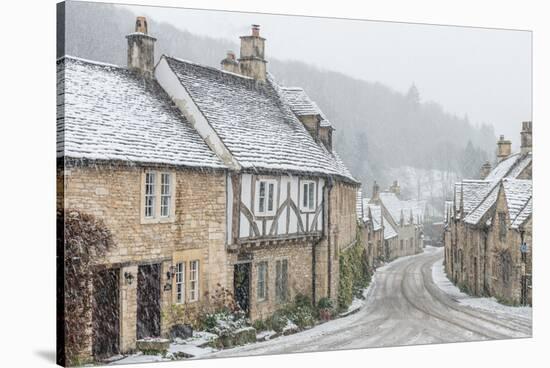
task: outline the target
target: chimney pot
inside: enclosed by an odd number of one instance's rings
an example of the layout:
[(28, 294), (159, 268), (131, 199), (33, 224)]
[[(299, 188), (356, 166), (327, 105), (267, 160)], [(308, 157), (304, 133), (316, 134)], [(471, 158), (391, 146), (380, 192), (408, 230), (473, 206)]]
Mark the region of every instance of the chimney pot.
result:
[(489, 174), (492, 168), (491, 163), (488, 161), (486, 161), (482, 166), (480, 172), (480, 179), (485, 179)]
[(252, 36), (259, 37), (260, 25), (254, 24), (252, 26)]
[(150, 78), (153, 78), (154, 60), (154, 44), (156, 40), (155, 38), (148, 35), (148, 28), (147, 21), (145, 17), (140, 16), (136, 18), (135, 28), (135, 32), (126, 36), (128, 42), (127, 59), (127, 65), (128, 69), (137, 72), (143, 76)]

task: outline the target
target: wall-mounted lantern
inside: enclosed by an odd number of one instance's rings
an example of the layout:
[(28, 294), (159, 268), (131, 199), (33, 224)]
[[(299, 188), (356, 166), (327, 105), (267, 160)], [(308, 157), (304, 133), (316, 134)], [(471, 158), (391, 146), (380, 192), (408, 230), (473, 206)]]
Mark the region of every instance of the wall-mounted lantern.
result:
[(175, 266), (170, 266), (168, 272), (167, 270), (166, 275), (167, 281), (163, 288), (164, 291), (171, 291), (172, 289), (172, 284), (170, 280), (174, 277), (177, 270)]
[(132, 273), (130, 272), (125, 272), (124, 275), (125, 280), (127, 285), (131, 285), (133, 281), (134, 277)]

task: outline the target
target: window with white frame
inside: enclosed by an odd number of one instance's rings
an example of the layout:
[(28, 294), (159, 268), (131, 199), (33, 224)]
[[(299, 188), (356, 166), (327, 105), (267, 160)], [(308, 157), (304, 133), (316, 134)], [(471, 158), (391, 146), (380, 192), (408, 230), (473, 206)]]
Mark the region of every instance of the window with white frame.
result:
[(151, 171), (146, 171), (142, 180), (143, 192), (142, 221), (149, 223), (172, 221), (174, 218), (174, 193), (175, 175), (169, 172)]
[(258, 274), (257, 285), (257, 299), (258, 301), (262, 301), (267, 299), (267, 274), (268, 270), (267, 265), (268, 265), (266, 261), (265, 261), (258, 263), (257, 274)]
[(315, 204), (315, 181), (301, 181), (301, 210), (307, 212), (314, 211), (316, 207)]
[(176, 286), (176, 304), (180, 304), (184, 303), (185, 295), (185, 263), (181, 262), (176, 264), (175, 278)]
[(146, 172), (145, 177), (145, 202), (144, 211), (145, 211), (144, 215), (146, 218), (150, 218), (154, 217), (155, 213), (155, 196), (156, 198), (155, 181), (156, 183), (155, 176), (156, 178), (155, 172)]
[(256, 211), (255, 211), (257, 215), (275, 215), (275, 200), (276, 180), (258, 180), (256, 188)]
[(190, 280), (189, 301), (197, 301), (199, 298), (199, 261), (197, 260), (193, 260), (195, 261), (190, 261), (189, 266), (190, 264), (190, 272), (189, 276)]
[(171, 193), (172, 189), (171, 182), (171, 173), (161, 173), (161, 197), (160, 217), (166, 217), (170, 216), (171, 211)]

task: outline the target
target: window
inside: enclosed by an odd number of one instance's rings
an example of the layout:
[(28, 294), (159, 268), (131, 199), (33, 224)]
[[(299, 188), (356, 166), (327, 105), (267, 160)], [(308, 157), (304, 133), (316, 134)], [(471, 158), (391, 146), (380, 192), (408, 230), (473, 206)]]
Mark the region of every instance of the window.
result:
[(147, 172), (145, 175), (145, 217), (148, 218), (154, 217), (155, 209), (155, 172)]
[(402, 251), (404, 247), (403, 244), (403, 240), (400, 240), (400, 248)]
[(267, 266), (267, 262), (263, 261), (265, 262), (262, 262), (258, 263), (258, 267), (257, 294), (257, 299), (258, 301), (262, 301), (267, 299), (267, 273), (268, 271)]
[(143, 174), (142, 181), (142, 223), (172, 222), (174, 219), (174, 198), (175, 200), (174, 192), (175, 174), (168, 172), (148, 171)]
[(256, 190), (257, 196), (256, 215), (275, 215), (275, 192), (276, 180), (258, 180)]
[(280, 260), (276, 261), (276, 296), (277, 302), (284, 302), (287, 300), (288, 292), (288, 260)]
[(506, 240), (506, 234), (507, 230), (506, 221), (506, 213), (504, 212), (499, 212), (498, 214), (499, 228), (499, 239), (501, 242), (505, 242)]
[(409, 245), (412, 249), (414, 244), (413, 242), (413, 240), (412, 236), (409, 240)]
[(177, 263), (176, 266), (175, 278), (176, 286), (176, 304), (180, 304), (184, 302), (185, 294), (185, 263), (181, 262), (183, 263)]
[(195, 261), (190, 261), (190, 283), (189, 300), (192, 301), (197, 301), (199, 296), (199, 261), (197, 260), (193, 260)]
[(315, 181), (302, 181), (301, 184), (302, 193), (301, 194), (302, 201), (301, 202), (301, 211), (314, 211), (316, 206), (315, 205)]
[(168, 173), (161, 173), (161, 198), (160, 217), (167, 217), (170, 215), (171, 193), (171, 175)]

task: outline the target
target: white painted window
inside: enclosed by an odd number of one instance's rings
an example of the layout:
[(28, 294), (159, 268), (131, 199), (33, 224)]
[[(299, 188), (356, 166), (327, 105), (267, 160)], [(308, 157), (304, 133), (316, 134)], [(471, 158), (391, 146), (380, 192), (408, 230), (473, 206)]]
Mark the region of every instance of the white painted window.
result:
[(316, 208), (315, 203), (316, 190), (314, 181), (301, 181), (301, 202), (300, 207), (302, 211), (308, 212), (315, 211)]
[(257, 274), (258, 272), (257, 289), (257, 299), (258, 301), (262, 301), (267, 299), (267, 274), (268, 270), (267, 265), (268, 265), (266, 261), (265, 261), (258, 263)]
[(155, 188), (156, 176), (154, 172), (147, 172), (145, 175), (145, 204), (144, 209), (145, 211), (144, 216), (147, 218), (151, 218), (155, 216), (155, 198), (156, 192)]
[(276, 208), (275, 200), (276, 180), (258, 180), (256, 188), (256, 214), (265, 216), (274, 215)]
[(197, 301), (199, 298), (199, 261), (197, 260), (193, 260), (195, 261), (190, 261), (190, 283), (189, 300), (192, 301)]
[(160, 217), (166, 217), (170, 216), (171, 210), (171, 198), (172, 194), (171, 175), (170, 173), (161, 173), (161, 197)]
[(176, 304), (180, 304), (184, 303), (185, 293), (185, 263), (181, 262), (176, 264), (175, 278), (176, 286)]

